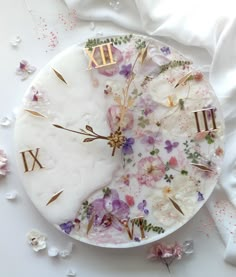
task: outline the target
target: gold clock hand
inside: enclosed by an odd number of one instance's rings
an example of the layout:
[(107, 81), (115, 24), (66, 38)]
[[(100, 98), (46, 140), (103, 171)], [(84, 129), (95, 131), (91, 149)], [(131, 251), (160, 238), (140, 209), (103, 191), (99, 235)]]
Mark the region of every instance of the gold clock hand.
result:
[(85, 129), (87, 130), (81, 129), (78, 131), (66, 128), (60, 125), (54, 124), (53, 125), (54, 127), (65, 130), (71, 132), (86, 136), (89, 136), (82, 141), (85, 142), (91, 142), (98, 139), (105, 140), (109, 141), (108, 142), (108, 145), (113, 148), (112, 155), (113, 156), (114, 156), (116, 148), (120, 148), (124, 143), (125, 142), (125, 138), (119, 128), (108, 136), (103, 136), (98, 134), (94, 132), (92, 127), (88, 125), (85, 126)]

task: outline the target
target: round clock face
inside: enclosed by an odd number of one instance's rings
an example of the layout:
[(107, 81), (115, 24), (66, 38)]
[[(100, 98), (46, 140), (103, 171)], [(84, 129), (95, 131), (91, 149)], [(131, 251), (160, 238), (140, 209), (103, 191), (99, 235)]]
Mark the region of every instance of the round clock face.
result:
[(106, 247), (129, 247), (141, 245), (162, 238), (181, 227), (198, 211), (208, 198), (217, 182), (223, 156), (223, 138), (224, 126), (220, 107), (212, 89), (204, 75), (194, 68), (191, 61), (170, 47), (150, 38), (136, 35), (90, 39), (86, 43), (73, 46), (56, 57), (35, 78), (25, 96), (22, 109), (17, 118), (15, 129), (15, 137), (18, 165), (26, 192), (41, 214), (61, 231), (78, 240), (94, 245)]

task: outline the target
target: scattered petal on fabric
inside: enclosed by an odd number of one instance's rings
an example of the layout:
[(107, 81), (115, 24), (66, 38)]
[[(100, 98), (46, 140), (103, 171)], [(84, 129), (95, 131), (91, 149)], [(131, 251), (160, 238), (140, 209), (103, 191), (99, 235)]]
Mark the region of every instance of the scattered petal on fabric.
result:
[(0, 176), (4, 176), (6, 175), (8, 171), (8, 166), (7, 168), (8, 162), (7, 157), (4, 151), (0, 149)]
[(37, 230), (32, 230), (26, 235), (27, 237), (28, 242), (32, 247), (32, 249), (36, 252), (37, 252), (46, 248), (47, 246), (46, 240), (46, 236), (39, 231)]
[(48, 250), (48, 256), (51, 257), (57, 257), (59, 254), (59, 249), (55, 247), (50, 247)]
[(33, 74), (36, 70), (36, 67), (30, 65), (26, 60), (22, 60), (20, 63), (20, 64), (16, 71), (16, 74), (21, 76), (21, 79), (22, 81), (27, 79), (29, 76), (29, 75)]
[(9, 191), (11, 192), (7, 192), (5, 195), (5, 198), (8, 200), (12, 200), (16, 199), (17, 195), (17, 191)]
[(76, 272), (74, 270), (70, 269), (68, 269), (66, 274), (67, 275), (65, 276), (72, 277), (76, 276)]
[(11, 119), (9, 117), (5, 116), (1, 118), (0, 121), (0, 125), (4, 127), (7, 127), (11, 125)]

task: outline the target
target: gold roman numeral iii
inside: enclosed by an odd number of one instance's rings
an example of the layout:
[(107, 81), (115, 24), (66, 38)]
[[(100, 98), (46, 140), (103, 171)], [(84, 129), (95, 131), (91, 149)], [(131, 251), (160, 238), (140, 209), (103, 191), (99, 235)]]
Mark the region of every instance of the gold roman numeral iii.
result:
[(112, 43), (110, 42), (111, 43), (107, 43), (96, 46), (91, 49), (93, 50), (89, 50), (89, 48), (85, 48), (85, 50), (89, 58), (88, 70), (90, 70), (93, 68), (99, 68), (110, 65), (115, 64), (116, 64), (116, 61), (114, 61), (111, 47)]
[[(215, 114), (214, 109), (216, 108), (210, 108), (208, 109), (204, 109), (199, 111), (195, 111), (192, 113), (194, 113), (197, 130), (197, 132), (210, 131), (216, 130), (217, 128), (215, 120)], [(204, 125), (204, 129), (201, 129), (201, 126), (202, 124)], [(199, 113), (202, 113), (201, 117), (200, 115), (199, 117)], [(208, 112), (210, 117), (209, 119), (208, 117)], [(210, 119), (211, 121), (211, 127), (210, 124)]]
[[(41, 169), (43, 168), (42, 164), (39, 162), (38, 158), (39, 148), (35, 148), (37, 149), (35, 151), (31, 150), (28, 150), (20, 152), (22, 156), (23, 163), (24, 165), (25, 173), (27, 172), (34, 171), (36, 165)], [(26, 156), (30, 157), (32, 162), (32, 165), (30, 169), (29, 166), (28, 160), (29, 160)]]

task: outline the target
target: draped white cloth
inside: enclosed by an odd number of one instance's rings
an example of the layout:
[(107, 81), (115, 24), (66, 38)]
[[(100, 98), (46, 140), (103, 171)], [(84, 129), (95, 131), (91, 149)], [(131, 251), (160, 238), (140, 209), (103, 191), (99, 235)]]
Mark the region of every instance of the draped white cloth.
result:
[[(127, 1), (101, 0), (65, 0), (68, 7), (76, 9), (78, 15), (81, 19), (93, 21), (110, 21), (129, 30), (145, 33), (152, 36), (169, 38), (178, 42), (179, 46), (184, 45), (191, 46), (191, 54), (196, 62), (202, 66), (209, 65), (209, 79), (222, 105), (226, 127), (225, 152), (225, 158), (219, 187), (215, 191), (207, 204), (209, 210), (216, 224), (226, 246), (225, 260), (230, 263), (236, 265), (236, 80), (236, 17), (234, 0), (215, 1), (197, 0), (199, 1), (187, 0), (132, 0)], [(117, 9), (111, 7), (110, 2), (116, 3), (119, 2)], [(219, 209), (226, 211), (219, 220)]]

